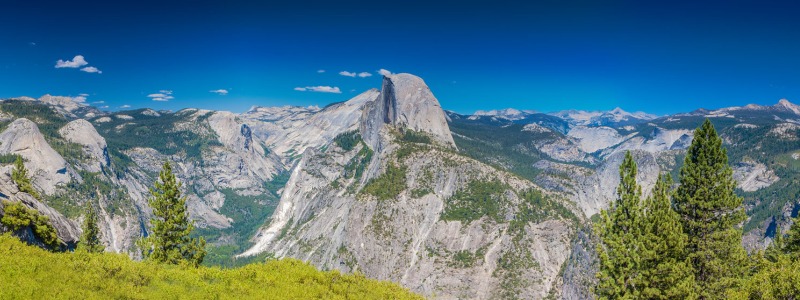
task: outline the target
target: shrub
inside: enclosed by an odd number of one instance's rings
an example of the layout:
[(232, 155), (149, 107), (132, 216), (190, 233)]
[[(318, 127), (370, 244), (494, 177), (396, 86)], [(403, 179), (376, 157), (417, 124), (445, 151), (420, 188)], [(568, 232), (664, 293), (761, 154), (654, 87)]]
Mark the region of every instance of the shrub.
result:
[(374, 196), (378, 198), (378, 200), (388, 200), (397, 198), (402, 191), (406, 189), (406, 167), (399, 167), (392, 163), (388, 163), (386, 172), (380, 176), (371, 180), (364, 188), (363, 192)]
[(41, 240), (47, 247), (56, 248), (62, 243), (58, 238), (56, 229), (51, 225), (48, 217), (41, 215), (38, 211), (25, 207), (22, 203), (3, 200), (4, 214), (0, 222), (12, 231), (17, 232), (26, 228), (30, 227), (35, 237)]

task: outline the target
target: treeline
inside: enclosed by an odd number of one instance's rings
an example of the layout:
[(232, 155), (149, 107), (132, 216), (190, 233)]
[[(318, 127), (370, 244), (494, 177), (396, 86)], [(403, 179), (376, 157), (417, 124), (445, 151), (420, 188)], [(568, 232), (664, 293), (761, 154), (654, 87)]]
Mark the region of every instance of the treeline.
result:
[(722, 141), (711, 123), (707, 119), (695, 132), (678, 177), (681, 184), (674, 190), (670, 176), (660, 176), (650, 197), (643, 199), (640, 185), (636, 182), (637, 166), (629, 152), (620, 167), (620, 183), (617, 189), (617, 197), (608, 210), (601, 212), (601, 219), (594, 228), (601, 241), (597, 247), (599, 260), (598, 283), (594, 290), (599, 299), (796, 299), (800, 293), (800, 226), (797, 219), (785, 241), (779, 231), (777, 240), (766, 252), (758, 251), (748, 255), (742, 245), (742, 224), (746, 218), (741, 198), (734, 193), (735, 184)]

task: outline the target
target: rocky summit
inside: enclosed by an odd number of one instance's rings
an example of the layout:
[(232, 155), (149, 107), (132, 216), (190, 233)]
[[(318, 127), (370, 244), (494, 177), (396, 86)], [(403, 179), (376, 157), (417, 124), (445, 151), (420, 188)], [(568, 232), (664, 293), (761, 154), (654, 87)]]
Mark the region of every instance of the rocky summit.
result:
[[(745, 200), (744, 245), (749, 250), (763, 249), (772, 241), (777, 227), (788, 229), (799, 205), (795, 192), (800, 181), (800, 109), (784, 98), (772, 106), (749, 105), (660, 116), (618, 109), (592, 112), (574, 110), (548, 113), (512, 108), (465, 115), (444, 110), (424, 80), (412, 74), (384, 75), (381, 86), (324, 107), (309, 106), (254, 107), (243, 113), (186, 108), (177, 112), (142, 109), (113, 112), (102, 111), (75, 98), (46, 95), (40, 98), (21, 97), (0, 101), (0, 198), (36, 211), (49, 218), (65, 248), (73, 247), (79, 238), (86, 202), (96, 205), (102, 242), (106, 250), (141, 257), (135, 242), (150, 232), (150, 191), (163, 162), (171, 161), (199, 235), (208, 240), (206, 265), (224, 265), (272, 256), (302, 259), (321, 269), (361, 273), (368, 277), (396, 282), (424, 296), (442, 298), (473, 298), (582, 299), (590, 295), (596, 265), (591, 220), (614, 199), (619, 180), (619, 167), (629, 150), (639, 169), (637, 179), (647, 197), (659, 173), (676, 177), (697, 126), (707, 118), (716, 126), (728, 154), (738, 192)], [(13, 161), (21, 156), (38, 196), (21, 190), (11, 177)], [(43, 245), (31, 229), (22, 237), (31, 244)]]

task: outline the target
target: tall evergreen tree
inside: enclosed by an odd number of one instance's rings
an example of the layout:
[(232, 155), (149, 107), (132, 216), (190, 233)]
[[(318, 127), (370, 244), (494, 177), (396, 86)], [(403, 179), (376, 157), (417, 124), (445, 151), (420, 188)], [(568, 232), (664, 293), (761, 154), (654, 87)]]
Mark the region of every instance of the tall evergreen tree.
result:
[(78, 245), (78, 249), (92, 253), (100, 253), (104, 251), (104, 247), (100, 238), (100, 231), (97, 222), (97, 215), (91, 201), (87, 201), (82, 229), (83, 231)]
[[(787, 253), (791, 254), (795, 258), (800, 257), (800, 223), (800, 216), (793, 219), (793, 223), (790, 227), (787, 233), (785, 240), (781, 240), (781, 248)], [(776, 233), (776, 237), (779, 235)]]
[(608, 210), (601, 211), (601, 221), (595, 229), (601, 241), (597, 248), (600, 261), (598, 273), (599, 284), (595, 289), (596, 295), (601, 299), (631, 299), (640, 298), (643, 288), (641, 280), (641, 253), (643, 249), (642, 234), (643, 217), (641, 205), (641, 187), (636, 183), (637, 165), (628, 151), (620, 167), (620, 183), (617, 189), (617, 197)]
[(694, 299), (698, 296), (694, 291), (694, 278), (692, 270), (685, 258), (685, 249), (687, 242), (687, 237), (682, 228), (679, 215), (672, 209), (670, 188), (673, 182), (671, 177), (659, 175), (658, 179), (650, 197), (646, 200), (644, 206), (645, 216), (642, 258), (642, 281), (643, 289), (642, 298), (649, 299)]
[(151, 189), (151, 196), (149, 203), (153, 210), (154, 217), (151, 221), (152, 231), (149, 236), (141, 240), (139, 244), (145, 257), (154, 261), (172, 264), (187, 263), (197, 267), (203, 260), (206, 253), (205, 248), (205, 240), (201, 238), (191, 238), (190, 235), (194, 227), (193, 221), (189, 219), (186, 204), (186, 197), (181, 196), (180, 185), (173, 173), (169, 162), (165, 162), (159, 176), (159, 180), (155, 182), (155, 188)]
[(732, 170), (729, 165), (726, 151), (722, 146), (722, 141), (710, 121), (707, 119), (694, 133), (694, 138), (687, 152), (684, 164), (680, 171), (680, 185), (676, 191), (674, 200), (676, 210), (681, 218), (683, 229), (688, 237), (686, 250), (689, 261), (694, 270), (698, 293), (702, 299), (714, 299), (723, 297), (725, 289), (735, 283), (735, 279), (741, 277), (745, 271), (746, 253), (741, 244), (742, 230), (736, 226), (745, 220), (745, 215), (742, 206), (742, 198), (735, 195), (734, 190), (736, 186), (732, 176)]
[(24, 165), (23, 160), (21, 156), (17, 156), (12, 171), (12, 179), (13, 181), (21, 192), (25, 192), (38, 199), (39, 195), (33, 187), (28, 171)]
[(779, 260), (779, 256), (784, 255), (786, 251), (786, 245), (784, 237), (780, 225), (777, 225), (775, 235), (773, 240), (771, 244), (767, 248), (764, 252), (764, 257), (771, 262), (775, 262)]

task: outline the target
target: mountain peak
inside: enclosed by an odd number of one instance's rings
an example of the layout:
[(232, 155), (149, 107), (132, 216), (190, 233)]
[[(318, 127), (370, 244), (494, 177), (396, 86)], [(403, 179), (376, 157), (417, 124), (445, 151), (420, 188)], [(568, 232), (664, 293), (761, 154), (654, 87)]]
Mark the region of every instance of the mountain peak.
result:
[(786, 109), (796, 114), (800, 114), (800, 106), (797, 105), (792, 103), (788, 100), (784, 98), (785, 99), (780, 99), (778, 103), (777, 102), (776, 107)]
[(383, 124), (430, 134), (436, 140), (445, 145), (456, 147), (446, 121), (446, 117), (438, 101), (432, 93), (430, 89), (421, 78), (411, 74), (401, 73), (384, 76), (380, 96), (374, 101), (368, 103), (363, 111), (361, 129), (362, 135), (367, 143), (375, 148), (379, 145), (379, 135), (380, 129)]

